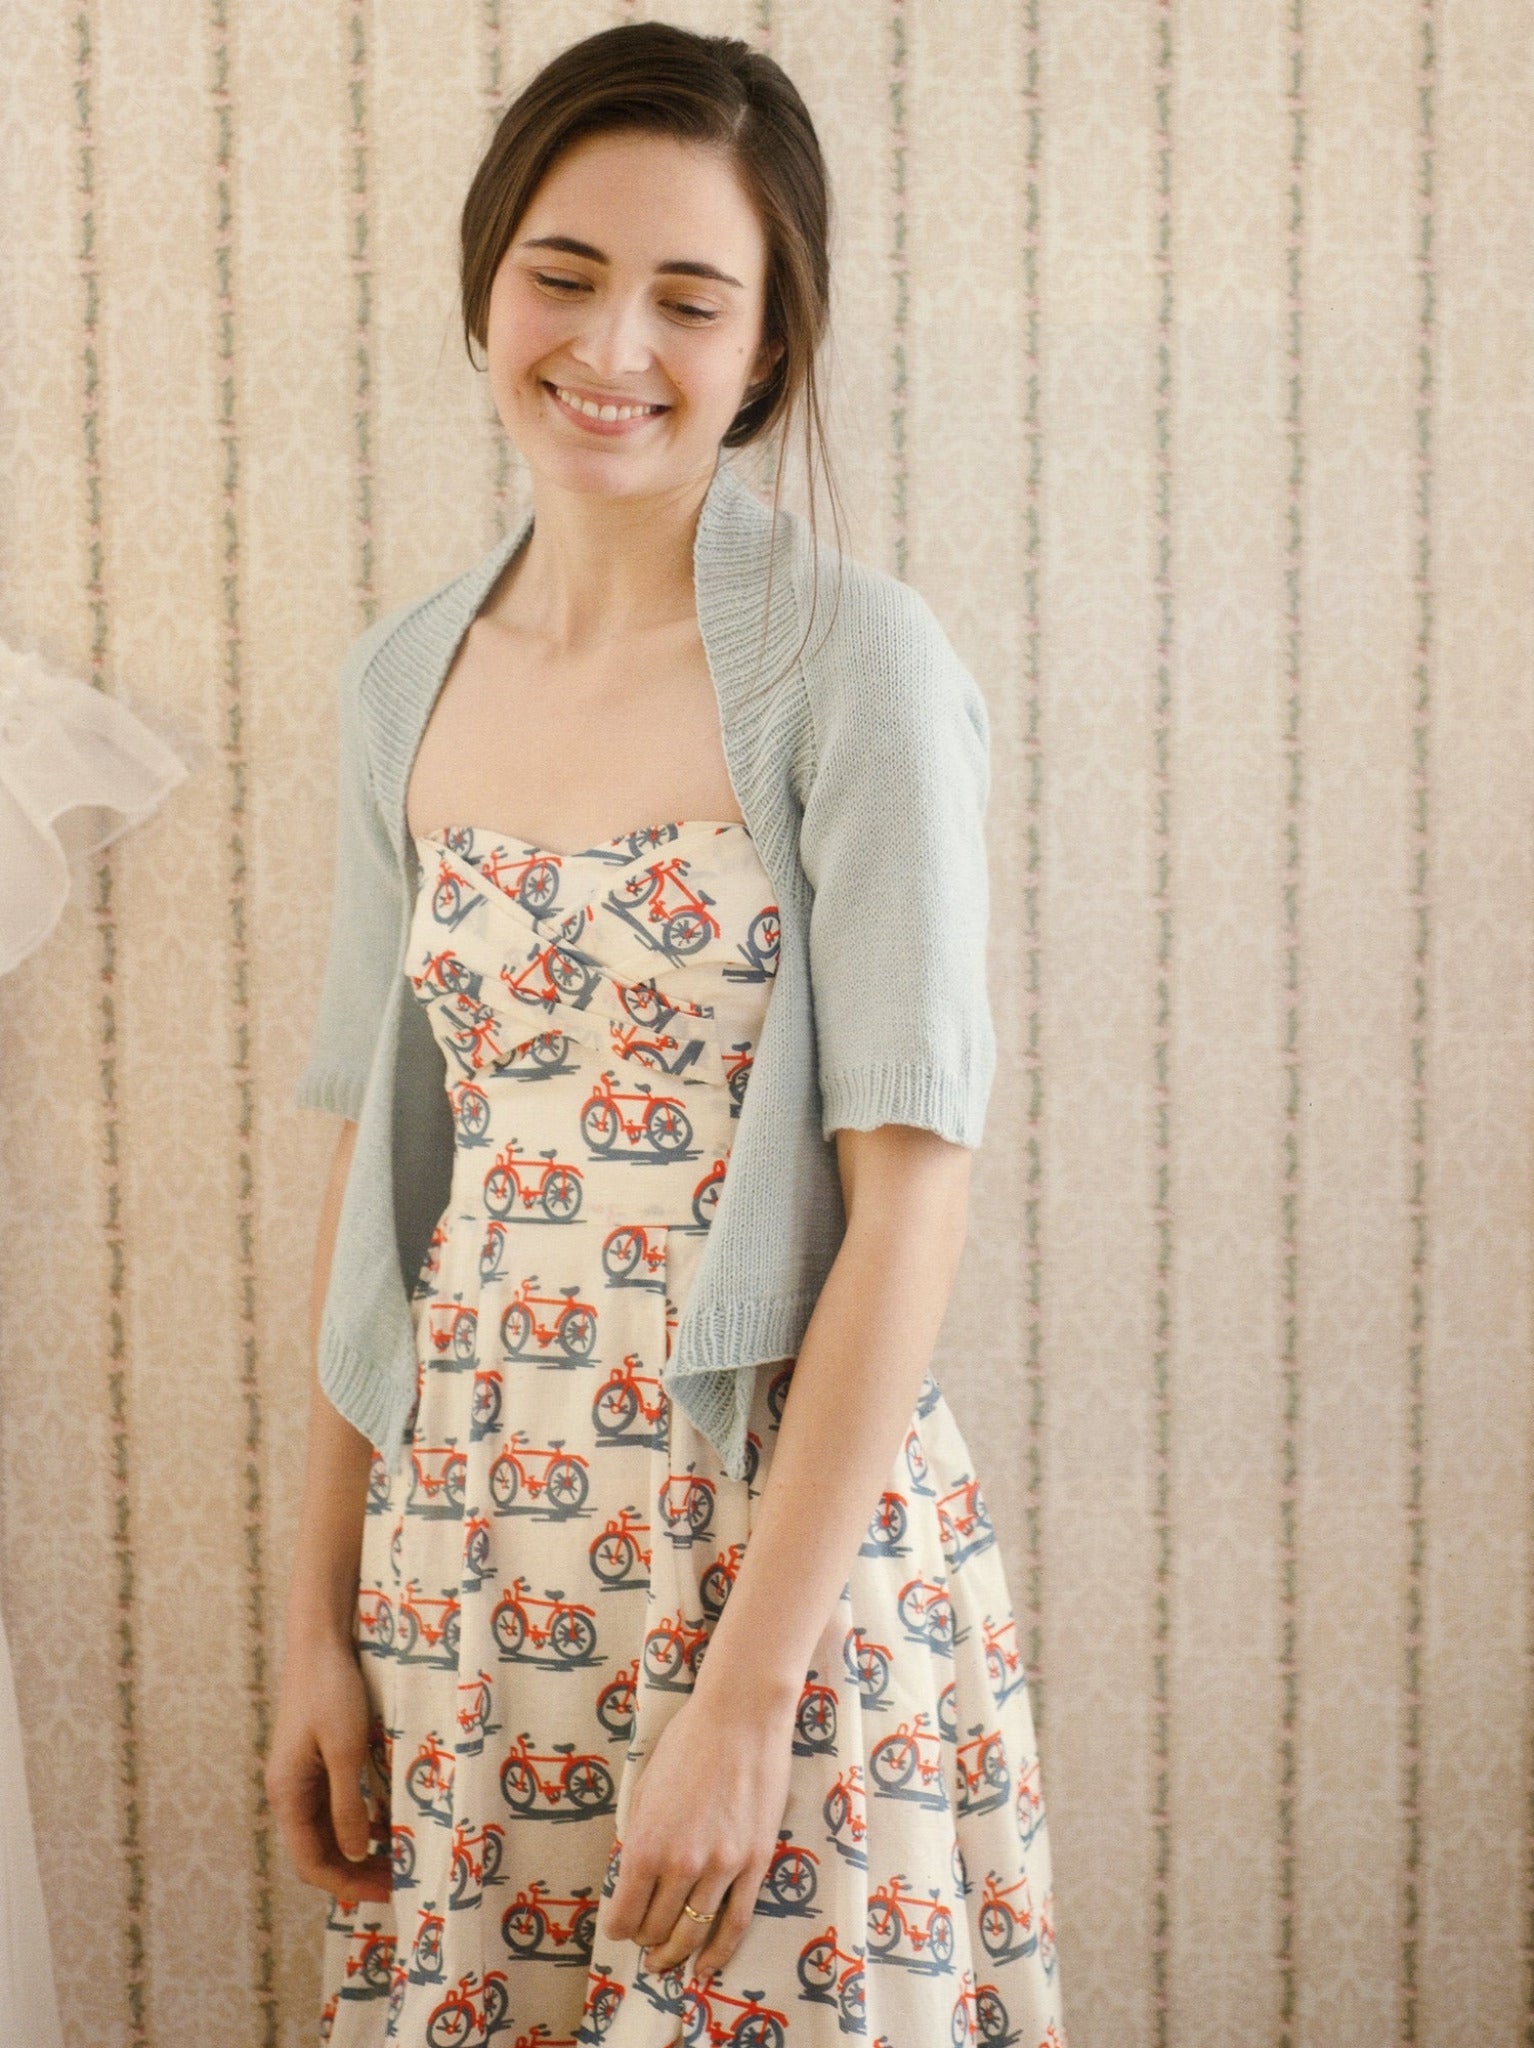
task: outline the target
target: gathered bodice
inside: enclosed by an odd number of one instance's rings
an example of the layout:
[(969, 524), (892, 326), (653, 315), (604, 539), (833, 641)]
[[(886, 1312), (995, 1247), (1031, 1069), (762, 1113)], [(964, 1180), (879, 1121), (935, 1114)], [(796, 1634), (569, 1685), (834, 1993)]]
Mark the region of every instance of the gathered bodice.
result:
[(559, 854), (471, 824), (416, 838), (421, 877), (406, 956), (406, 973), (447, 1059), (448, 1084), (562, 1066), (580, 1046), (604, 1066), (634, 1063), (686, 1086), (713, 1084), (743, 1093), (742, 1055), (756, 1042), (778, 959), (778, 912), (751, 833), (738, 823), (685, 820), (653, 827), (571, 854)]

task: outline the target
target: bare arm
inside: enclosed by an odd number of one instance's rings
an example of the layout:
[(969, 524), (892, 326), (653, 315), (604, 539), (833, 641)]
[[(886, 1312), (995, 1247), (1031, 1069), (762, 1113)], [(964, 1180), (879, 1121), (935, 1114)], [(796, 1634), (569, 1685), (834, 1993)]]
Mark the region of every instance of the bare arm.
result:
[[(368, 1746), (369, 1706), (352, 1636), (372, 1446), (337, 1410), (320, 1388), (316, 1370), (311, 1381), (307, 1452), (288, 1602), (283, 1678), (266, 1773), (266, 1790), (294, 1868), (303, 1880), (340, 1897), (381, 1901), (390, 1897), (389, 1858), (368, 1855), (369, 1818), (360, 1783)], [(340, 1208), (357, 1132), (355, 1121), (342, 1126), (321, 1208), (311, 1288), (309, 1354), (315, 1360)]]
[[(811, 1656), (836, 1603), (911, 1420), (963, 1251), (972, 1153), (913, 1126), (835, 1133), (848, 1227), (803, 1337), (755, 1525), (692, 1692), (662, 1733), (644, 1769), (631, 1811), (604, 1931), (646, 1947), (645, 1968), (659, 1972), (690, 1960), (699, 1972), (722, 1966), (748, 1927), (787, 1801), (795, 1709)], [(710, 1928), (681, 1913), (684, 1899), (699, 1911), (720, 1909)]]

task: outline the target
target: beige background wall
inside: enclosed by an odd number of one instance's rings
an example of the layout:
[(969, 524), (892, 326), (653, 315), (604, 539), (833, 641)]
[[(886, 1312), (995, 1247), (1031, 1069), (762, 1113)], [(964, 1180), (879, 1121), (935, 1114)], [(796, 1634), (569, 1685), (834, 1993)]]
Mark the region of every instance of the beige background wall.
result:
[[(667, 17), (766, 43), (802, 85), (838, 186), (837, 458), (855, 551), (921, 587), (986, 689), (994, 720), (992, 988), (1002, 1052), (966, 1263), (938, 1360), (1004, 1532), (1040, 1726), (1073, 2048), (1510, 2048), (1534, 2027), (1530, 1279), (1534, 794), (1534, 22), (1521, 0), (701, 0)], [(255, 2048), (312, 2041), (320, 1896), (289, 1879), (260, 1793), (302, 1440), (305, 1286), (331, 1121), (293, 1108), (327, 924), (336, 657), (367, 619), (473, 561), (521, 507), (524, 483), (455, 335), (455, 213), (495, 107), (555, 48), (627, 11), (573, 0), (8, 0), (0, 66), (0, 635), (41, 649), (202, 745), (202, 764), (156, 819), (111, 849), (45, 949), (0, 984), (1, 1563), (70, 2048)]]

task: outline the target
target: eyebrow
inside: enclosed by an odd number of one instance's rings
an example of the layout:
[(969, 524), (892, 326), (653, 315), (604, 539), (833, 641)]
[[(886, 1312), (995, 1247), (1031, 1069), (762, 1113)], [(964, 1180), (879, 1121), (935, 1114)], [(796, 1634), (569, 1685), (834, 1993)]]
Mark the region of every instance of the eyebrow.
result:
[[(686, 275), (711, 280), (741, 289), (745, 288), (740, 280), (706, 262), (683, 259), (665, 260), (655, 266), (655, 275)], [(552, 235), (536, 238), (526, 238), (517, 245), (523, 248), (546, 248), (563, 252), (605, 265), (611, 260), (594, 246), (569, 236)]]

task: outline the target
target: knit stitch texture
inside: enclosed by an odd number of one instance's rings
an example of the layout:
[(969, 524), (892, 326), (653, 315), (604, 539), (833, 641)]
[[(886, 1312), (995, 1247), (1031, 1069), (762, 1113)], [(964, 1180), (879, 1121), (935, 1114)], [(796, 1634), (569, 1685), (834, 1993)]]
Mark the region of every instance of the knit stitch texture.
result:
[[(833, 1131), (913, 1124), (969, 1148), (981, 1142), (996, 1058), (987, 991), (989, 727), (984, 698), (922, 596), (903, 581), (834, 553), (797, 513), (766, 507), (721, 454), (698, 517), (692, 559), (699, 624), (718, 699), (725, 760), (743, 817), (777, 893), (779, 962), (715, 1213), (661, 1379), (715, 1447), (730, 1477), (743, 1477), (753, 1366), (794, 1356), (846, 1227)], [(533, 525), (530, 512), (474, 567), (374, 622), (347, 650), (339, 671), (336, 848), (331, 931), (308, 1062), (297, 1084), (297, 1101), (359, 1123), (337, 1230), (319, 1342), (320, 1384), (337, 1409), (398, 1467), (417, 1379), (409, 1290), (449, 1195), (454, 1146), (444, 1059), (419, 1004), (406, 1000), (405, 951), (418, 874), (404, 807), (409, 774), (433, 704), (464, 635)]]

